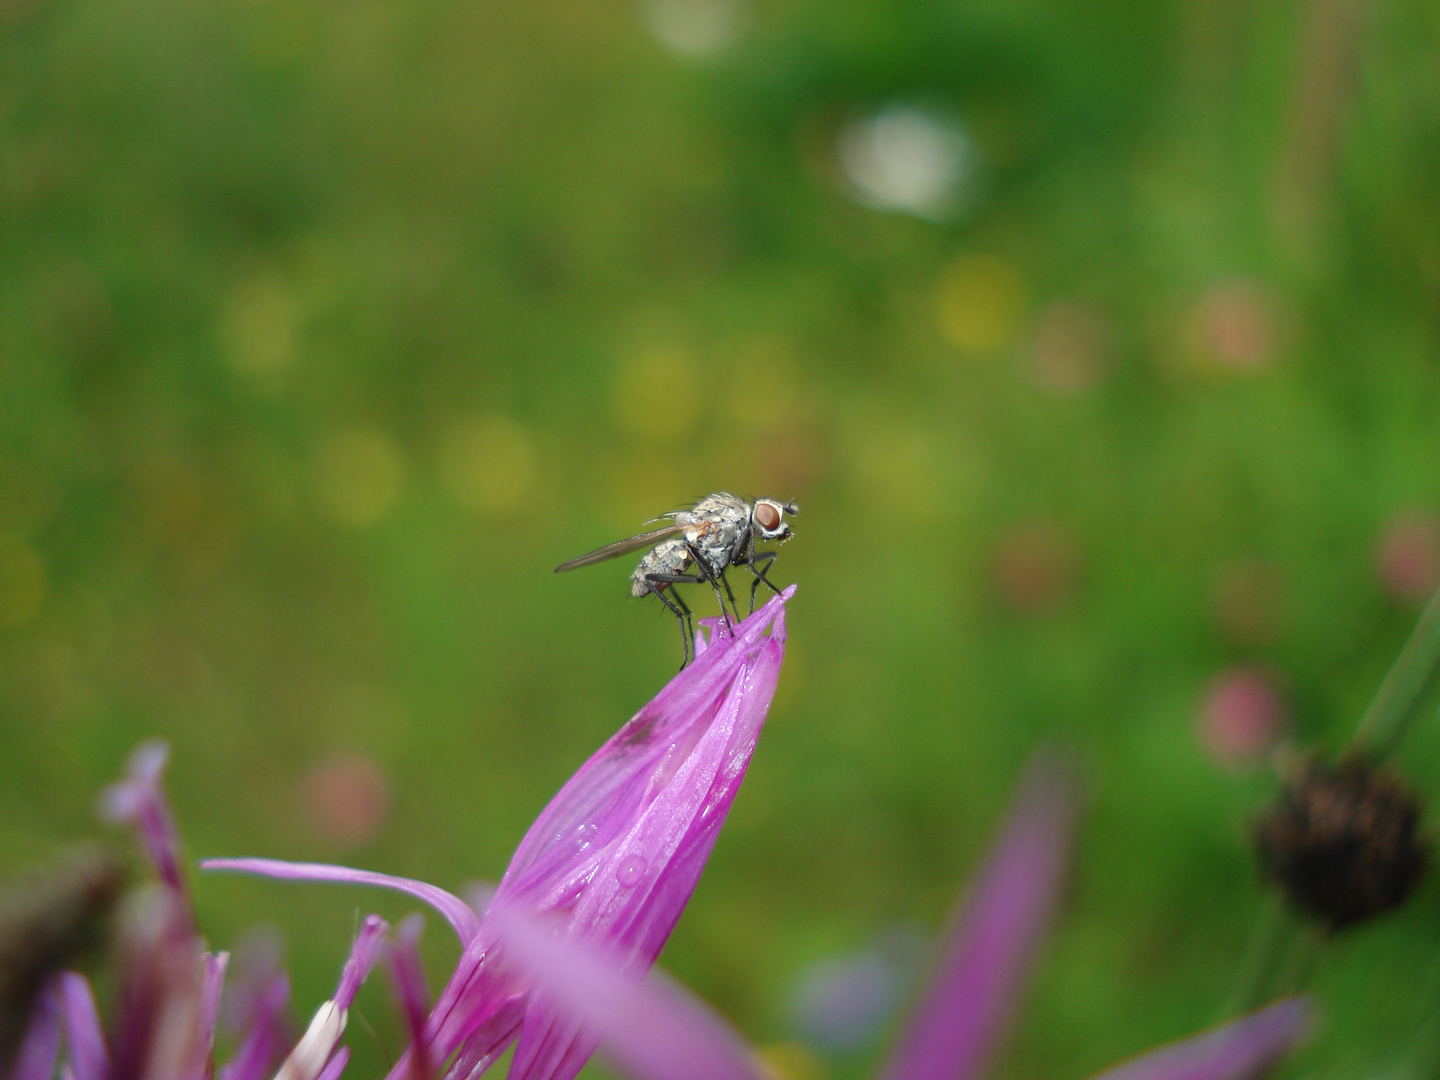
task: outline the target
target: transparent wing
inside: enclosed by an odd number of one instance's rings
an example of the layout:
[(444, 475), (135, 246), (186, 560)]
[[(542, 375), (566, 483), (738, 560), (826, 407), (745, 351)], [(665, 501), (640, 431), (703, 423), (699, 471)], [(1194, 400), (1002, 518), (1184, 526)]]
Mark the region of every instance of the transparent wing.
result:
[(659, 541), (683, 531), (686, 526), (677, 522), (655, 530), (614, 542), (570, 560), (555, 568), (555, 572), (560, 573), (614, 558), (655, 544)]

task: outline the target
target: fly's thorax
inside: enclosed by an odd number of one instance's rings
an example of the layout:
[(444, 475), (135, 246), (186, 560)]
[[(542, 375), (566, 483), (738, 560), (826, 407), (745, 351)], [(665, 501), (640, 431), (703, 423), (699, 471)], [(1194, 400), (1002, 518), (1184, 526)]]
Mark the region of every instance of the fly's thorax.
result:
[(714, 518), (696, 523), (686, 530), (685, 538), (715, 574), (719, 574), (742, 557), (748, 538), (749, 525), (748, 518)]
[(696, 519), (728, 520), (738, 522), (748, 522), (752, 511), (751, 503), (746, 500), (728, 492), (718, 492), (710, 495), (696, 503), (690, 512)]

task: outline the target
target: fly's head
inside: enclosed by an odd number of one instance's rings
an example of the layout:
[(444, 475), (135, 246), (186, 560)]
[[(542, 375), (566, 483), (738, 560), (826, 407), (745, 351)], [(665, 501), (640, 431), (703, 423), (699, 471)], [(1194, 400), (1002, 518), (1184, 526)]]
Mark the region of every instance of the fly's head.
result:
[(798, 507), (793, 503), (788, 503), (768, 498), (757, 499), (752, 514), (752, 524), (760, 539), (786, 542), (792, 534), (784, 519), (785, 514), (798, 515)]

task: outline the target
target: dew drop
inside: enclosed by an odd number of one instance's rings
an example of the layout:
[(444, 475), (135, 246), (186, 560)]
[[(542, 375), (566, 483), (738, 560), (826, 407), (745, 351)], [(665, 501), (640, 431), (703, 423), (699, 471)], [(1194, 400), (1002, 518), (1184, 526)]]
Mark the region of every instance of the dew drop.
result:
[(631, 888), (638, 884), (648, 868), (648, 861), (641, 855), (629, 855), (621, 862), (616, 872), (616, 879), (619, 885), (624, 888)]

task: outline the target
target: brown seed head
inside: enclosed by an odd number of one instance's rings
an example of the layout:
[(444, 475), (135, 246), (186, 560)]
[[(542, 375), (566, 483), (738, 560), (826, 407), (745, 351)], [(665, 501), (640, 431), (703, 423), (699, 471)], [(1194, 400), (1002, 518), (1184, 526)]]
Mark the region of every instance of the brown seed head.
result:
[(1356, 756), (1330, 766), (1313, 760), (1302, 766), (1256, 823), (1254, 837), (1264, 873), (1278, 884), (1289, 901), (1325, 922), (1332, 931), (1369, 920), (1401, 904), (1414, 889), (1428, 865), (1429, 840), (1420, 834), (1421, 803), (1394, 773)]

